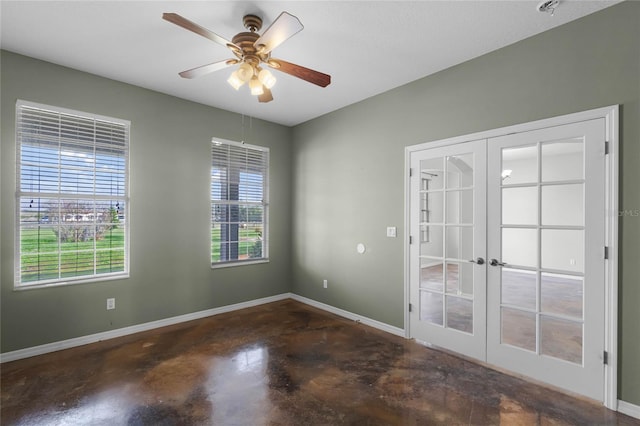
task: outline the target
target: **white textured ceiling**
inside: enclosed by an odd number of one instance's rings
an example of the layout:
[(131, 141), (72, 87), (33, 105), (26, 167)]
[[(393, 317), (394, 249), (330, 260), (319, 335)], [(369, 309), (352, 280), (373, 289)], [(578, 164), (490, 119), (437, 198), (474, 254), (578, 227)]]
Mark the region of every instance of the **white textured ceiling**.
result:
[[(562, 0), (554, 16), (536, 11), (538, 1), (521, 0), (507, 1), (296, 1), (274, 2), (206, 1), (3, 1), (1, 5), (1, 47), (7, 50), (208, 105), (290, 126), (295, 125), (455, 65), (612, 5), (620, 1)], [(175, 12), (228, 39), (243, 30), (242, 17), (246, 14), (257, 14), (265, 20), (264, 30), (283, 10), (298, 17), (306, 28), (271, 52), (275, 57), (332, 75), (332, 83), (325, 89), (274, 70), (278, 82), (272, 90), (275, 101), (260, 105), (244, 86), (237, 93), (226, 82), (232, 68), (191, 80), (180, 78), (178, 72), (201, 65), (234, 57), (226, 48), (161, 19), (162, 12)]]

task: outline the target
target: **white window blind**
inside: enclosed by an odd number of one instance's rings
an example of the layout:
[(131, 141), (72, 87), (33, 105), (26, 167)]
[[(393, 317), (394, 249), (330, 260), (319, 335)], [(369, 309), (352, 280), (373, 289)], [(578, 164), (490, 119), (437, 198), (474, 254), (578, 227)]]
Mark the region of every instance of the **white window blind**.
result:
[(117, 278), (128, 275), (128, 178), (129, 122), (60, 108), (19, 101), (16, 107), (17, 176), (17, 243), (16, 287), (48, 285), (97, 279)]
[(268, 181), (269, 152), (268, 148), (216, 139), (212, 141), (211, 196), (211, 265), (217, 265), (268, 259), (267, 253)]

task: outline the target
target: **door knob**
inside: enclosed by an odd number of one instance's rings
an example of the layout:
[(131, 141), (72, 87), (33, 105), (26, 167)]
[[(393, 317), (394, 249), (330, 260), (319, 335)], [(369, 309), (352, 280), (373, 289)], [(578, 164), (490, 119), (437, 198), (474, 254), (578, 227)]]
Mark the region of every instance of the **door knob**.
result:
[(479, 264), (477, 265), (482, 265), (486, 262), (485, 261), (482, 257), (478, 257), (476, 260), (471, 259), (469, 262)]
[(504, 262), (499, 262), (497, 259), (493, 258), (492, 260), (491, 258), (490, 265), (493, 266), (504, 266), (507, 264)]

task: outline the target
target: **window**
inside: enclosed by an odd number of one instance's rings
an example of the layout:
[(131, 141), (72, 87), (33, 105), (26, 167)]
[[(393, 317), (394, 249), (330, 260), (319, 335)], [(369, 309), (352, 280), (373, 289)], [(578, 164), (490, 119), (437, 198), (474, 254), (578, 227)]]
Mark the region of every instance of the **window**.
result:
[(269, 152), (268, 148), (215, 139), (212, 143), (211, 196), (211, 261), (213, 266), (236, 264), (244, 262), (266, 261), (268, 257), (267, 232), (268, 202), (268, 189), (267, 191)]
[(128, 273), (128, 237), (129, 233), (128, 208), (128, 174), (129, 122), (43, 105), (19, 101), (16, 106), (17, 188), (16, 288), (22, 288), (126, 277)]

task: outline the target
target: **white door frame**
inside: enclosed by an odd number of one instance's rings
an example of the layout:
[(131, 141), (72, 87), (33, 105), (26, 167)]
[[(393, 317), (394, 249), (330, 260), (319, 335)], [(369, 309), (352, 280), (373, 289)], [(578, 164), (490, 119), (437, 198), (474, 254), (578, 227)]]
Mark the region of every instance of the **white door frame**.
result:
[(404, 240), (404, 259), (405, 309), (404, 313), (405, 337), (409, 338), (411, 334), (409, 317), (410, 277), (409, 233), (410, 227), (410, 158), (412, 152), (482, 139), (487, 139), (501, 136), (600, 118), (604, 118), (606, 124), (605, 135), (609, 153), (606, 157), (606, 184), (605, 191), (607, 216), (606, 231), (606, 241), (608, 248), (608, 259), (605, 266), (605, 338), (604, 347), (608, 354), (608, 363), (605, 367), (604, 390), (604, 404), (608, 409), (617, 410), (617, 403), (618, 305), (618, 218), (619, 202), (618, 198), (619, 178), (619, 105), (614, 105), (595, 109), (516, 125), (409, 146), (405, 147), (405, 184), (404, 201), (405, 205)]

